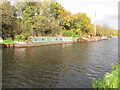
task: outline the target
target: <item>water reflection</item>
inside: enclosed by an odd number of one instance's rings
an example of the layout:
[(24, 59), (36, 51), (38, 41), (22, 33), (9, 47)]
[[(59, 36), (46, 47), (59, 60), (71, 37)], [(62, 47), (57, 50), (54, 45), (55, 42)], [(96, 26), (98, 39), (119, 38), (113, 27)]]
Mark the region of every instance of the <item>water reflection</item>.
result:
[(90, 83), (92, 79), (97, 78), (102, 78), (102, 76), (106, 71), (110, 71), (111, 69), (109, 64), (114, 63), (117, 61), (117, 40), (108, 40), (106, 41), (95, 42), (87, 43), (80, 43), (66, 44), (60, 45), (42, 46), (38, 47), (22, 48), (9, 48), (3, 49), (3, 87), (13, 87), (22, 88), (26, 87), (29, 88), (33, 87), (35, 88), (39, 87), (39, 88), (43, 87), (48, 88), (56, 87), (61, 88), (59, 87), (68, 88), (86, 88), (86, 87), (90, 88)]

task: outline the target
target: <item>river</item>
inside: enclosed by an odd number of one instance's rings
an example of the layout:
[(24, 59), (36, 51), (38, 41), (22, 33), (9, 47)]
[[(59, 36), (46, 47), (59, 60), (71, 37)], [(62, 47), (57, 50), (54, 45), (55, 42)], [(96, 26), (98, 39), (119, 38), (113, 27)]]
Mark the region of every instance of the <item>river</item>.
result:
[(2, 49), (2, 65), (3, 69), (2, 74), (2, 84), (3, 88), (91, 88), (90, 83), (93, 79), (97, 78), (98, 79), (103, 78), (103, 76), (106, 72), (110, 72), (112, 69), (110, 65), (111, 64), (116, 63), (118, 59), (118, 39), (113, 39), (115, 40), (107, 40), (95, 42), (83, 43), (79, 43), (77, 42), (69, 44), (53, 45), (35, 47), (17, 48), (6, 48), (0, 49), (1, 51)]

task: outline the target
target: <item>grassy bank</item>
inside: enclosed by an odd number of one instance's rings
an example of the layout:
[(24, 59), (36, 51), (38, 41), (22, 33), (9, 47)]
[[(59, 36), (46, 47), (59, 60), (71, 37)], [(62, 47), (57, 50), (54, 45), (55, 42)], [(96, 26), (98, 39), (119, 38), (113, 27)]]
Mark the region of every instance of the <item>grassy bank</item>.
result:
[(92, 81), (91, 85), (93, 89), (94, 88), (97, 88), (97, 90), (100, 88), (120, 88), (119, 84), (120, 86), (120, 83), (118, 81), (118, 75), (119, 69), (118, 69), (120, 66), (120, 59), (118, 63), (119, 64), (113, 65), (112, 64), (112, 68), (115, 69), (110, 73), (106, 73), (103, 79), (96, 80), (96, 79)]
[(80, 37), (72, 37), (73, 42), (74, 41), (78, 41), (76, 40)]
[(2, 42), (0, 44), (14, 44), (14, 41), (10, 39), (11, 40), (5, 40)]

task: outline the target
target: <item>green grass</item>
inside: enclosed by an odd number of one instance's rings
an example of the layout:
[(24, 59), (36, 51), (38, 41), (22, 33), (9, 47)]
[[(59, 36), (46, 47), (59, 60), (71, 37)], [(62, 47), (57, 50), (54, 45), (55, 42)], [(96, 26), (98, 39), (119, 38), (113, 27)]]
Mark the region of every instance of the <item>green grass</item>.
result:
[(100, 88), (120, 88), (118, 82), (119, 84), (118, 79), (118, 73), (119, 69), (118, 69), (120, 66), (120, 61), (119, 59), (119, 63), (115, 65), (112, 65), (112, 67), (114, 70), (110, 73), (106, 73), (103, 79), (96, 80), (96, 79), (91, 82), (92, 89), (93, 88), (97, 88), (97, 90)]
[(76, 40), (80, 37), (72, 37), (73, 39), (72, 40), (74, 41), (78, 41)]
[(5, 40), (2, 42), (0, 44), (14, 44), (14, 41), (10, 39), (6, 40)]

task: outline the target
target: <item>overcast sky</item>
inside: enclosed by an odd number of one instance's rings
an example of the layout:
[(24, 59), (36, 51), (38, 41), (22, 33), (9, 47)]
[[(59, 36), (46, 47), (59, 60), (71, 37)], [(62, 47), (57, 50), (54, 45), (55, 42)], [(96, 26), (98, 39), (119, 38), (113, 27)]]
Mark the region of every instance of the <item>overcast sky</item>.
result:
[(96, 12), (96, 23), (99, 25), (103, 25), (108, 24), (111, 28), (118, 29), (118, 1), (120, 0), (57, 0), (64, 8), (72, 13), (74, 13), (74, 14), (79, 12), (83, 13), (87, 13), (85, 14), (89, 15), (87, 16), (91, 18), (93, 25), (95, 22), (95, 10)]

